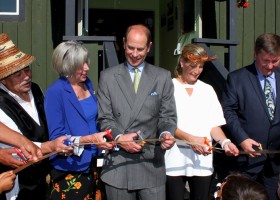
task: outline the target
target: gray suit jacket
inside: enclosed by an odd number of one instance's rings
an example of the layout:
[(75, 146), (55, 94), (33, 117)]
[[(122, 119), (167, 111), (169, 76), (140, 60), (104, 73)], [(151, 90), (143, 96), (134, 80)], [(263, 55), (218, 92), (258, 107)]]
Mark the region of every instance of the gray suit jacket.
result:
[[(136, 132), (139, 130), (143, 132), (143, 138), (158, 138), (163, 131), (168, 131), (173, 134), (176, 128), (177, 119), (175, 103), (173, 94), (174, 90), (170, 72), (164, 69), (146, 63), (141, 77), (137, 95), (135, 94), (132, 81), (127, 67), (125, 63), (104, 70), (101, 73), (97, 95), (98, 99), (98, 123), (101, 130), (108, 129), (112, 129), (112, 133), (114, 137), (121, 134)], [(165, 177), (164, 152), (161, 148), (159, 143), (155, 144), (144, 144), (143, 152), (139, 153), (131, 154), (123, 150), (106, 153), (101, 177), (104, 182), (118, 188), (132, 189), (130, 190), (154, 187), (165, 184)]]

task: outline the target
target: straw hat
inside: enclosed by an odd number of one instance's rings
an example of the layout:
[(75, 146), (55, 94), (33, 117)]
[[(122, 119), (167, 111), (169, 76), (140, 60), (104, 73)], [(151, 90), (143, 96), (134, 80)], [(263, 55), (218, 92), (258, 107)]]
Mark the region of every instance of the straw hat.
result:
[(24, 53), (19, 50), (13, 43), (8, 35), (4, 33), (0, 34), (0, 80), (24, 68), (30, 65), (35, 59), (35, 57)]

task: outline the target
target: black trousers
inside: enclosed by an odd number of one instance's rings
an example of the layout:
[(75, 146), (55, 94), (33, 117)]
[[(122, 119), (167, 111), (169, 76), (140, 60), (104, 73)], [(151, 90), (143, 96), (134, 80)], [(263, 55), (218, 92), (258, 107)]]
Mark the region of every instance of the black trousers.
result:
[(181, 176), (167, 176), (166, 189), (166, 199), (169, 200), (184, 200), (185, 188), (186, 182), (188, 182), (190, 189), (190, 200), (208, 200), (209, 198), (209, 192), (212, 176), (195, 176), (191, 177)]

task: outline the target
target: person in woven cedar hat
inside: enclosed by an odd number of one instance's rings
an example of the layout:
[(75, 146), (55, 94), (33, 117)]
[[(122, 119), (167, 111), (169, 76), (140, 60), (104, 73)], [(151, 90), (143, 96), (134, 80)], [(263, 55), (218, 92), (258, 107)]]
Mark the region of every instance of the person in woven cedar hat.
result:
[[(7, 34), (3, 33), (0, 36), (0, 122), (12, 129), (5, 134), (9, 134), (12, 130), (20, 133), (40, 147), (43, 154), (56, 151), (57, 152), (72, 153), (72, 147), (65, 146), (64, 142), (67, 138), (65, 136), (58, 138), (54, 141), (48, 141), (47, 123), (46, 121), (43, 103), (44, 97), (42, 91), (38, 85), (32, 82), (32, 72), (30, 66), (35, 60), (35, 57), (24, 53), (16, 47)], [(4, 199), (11, 200), (15, 199), (19, 200), (24, 199), (34, 200), (40, 199), (44, 199), (47, 191), (46, 175), (48, 174), (49, 164), (47, 159), (44, 160), (29, 167), (18, 173), (13, 189), (5, 193), (1, 193), (0, 200)], [(11, 146), (4, 143), (0, 143), (0, 173), (22, 165), (28, 160), (22, 155), (20, 149), (15, 146)]]

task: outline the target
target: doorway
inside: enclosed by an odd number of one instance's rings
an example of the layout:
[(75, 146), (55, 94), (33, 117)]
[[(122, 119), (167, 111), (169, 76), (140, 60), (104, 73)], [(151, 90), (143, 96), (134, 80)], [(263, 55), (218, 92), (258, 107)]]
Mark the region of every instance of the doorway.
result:
[[(89, 9), (88, 30), (88, 36), (115, 36), (116, 38), (115, 46), (117, 53), (118, 58), (120, 63), (124, 61), (125, 57), (124, 58), (123, 43), (123, 37), (128, 26), (134, 24), (144, 24), (149, 27), (152, 34), (152, 41), (154, 34), (154, 12), (152, 11), (125, 10), (106, 9)], [(147, 56), (146, 61), (154, 65), (154, 52), (152, 47), (150, 52)]]

